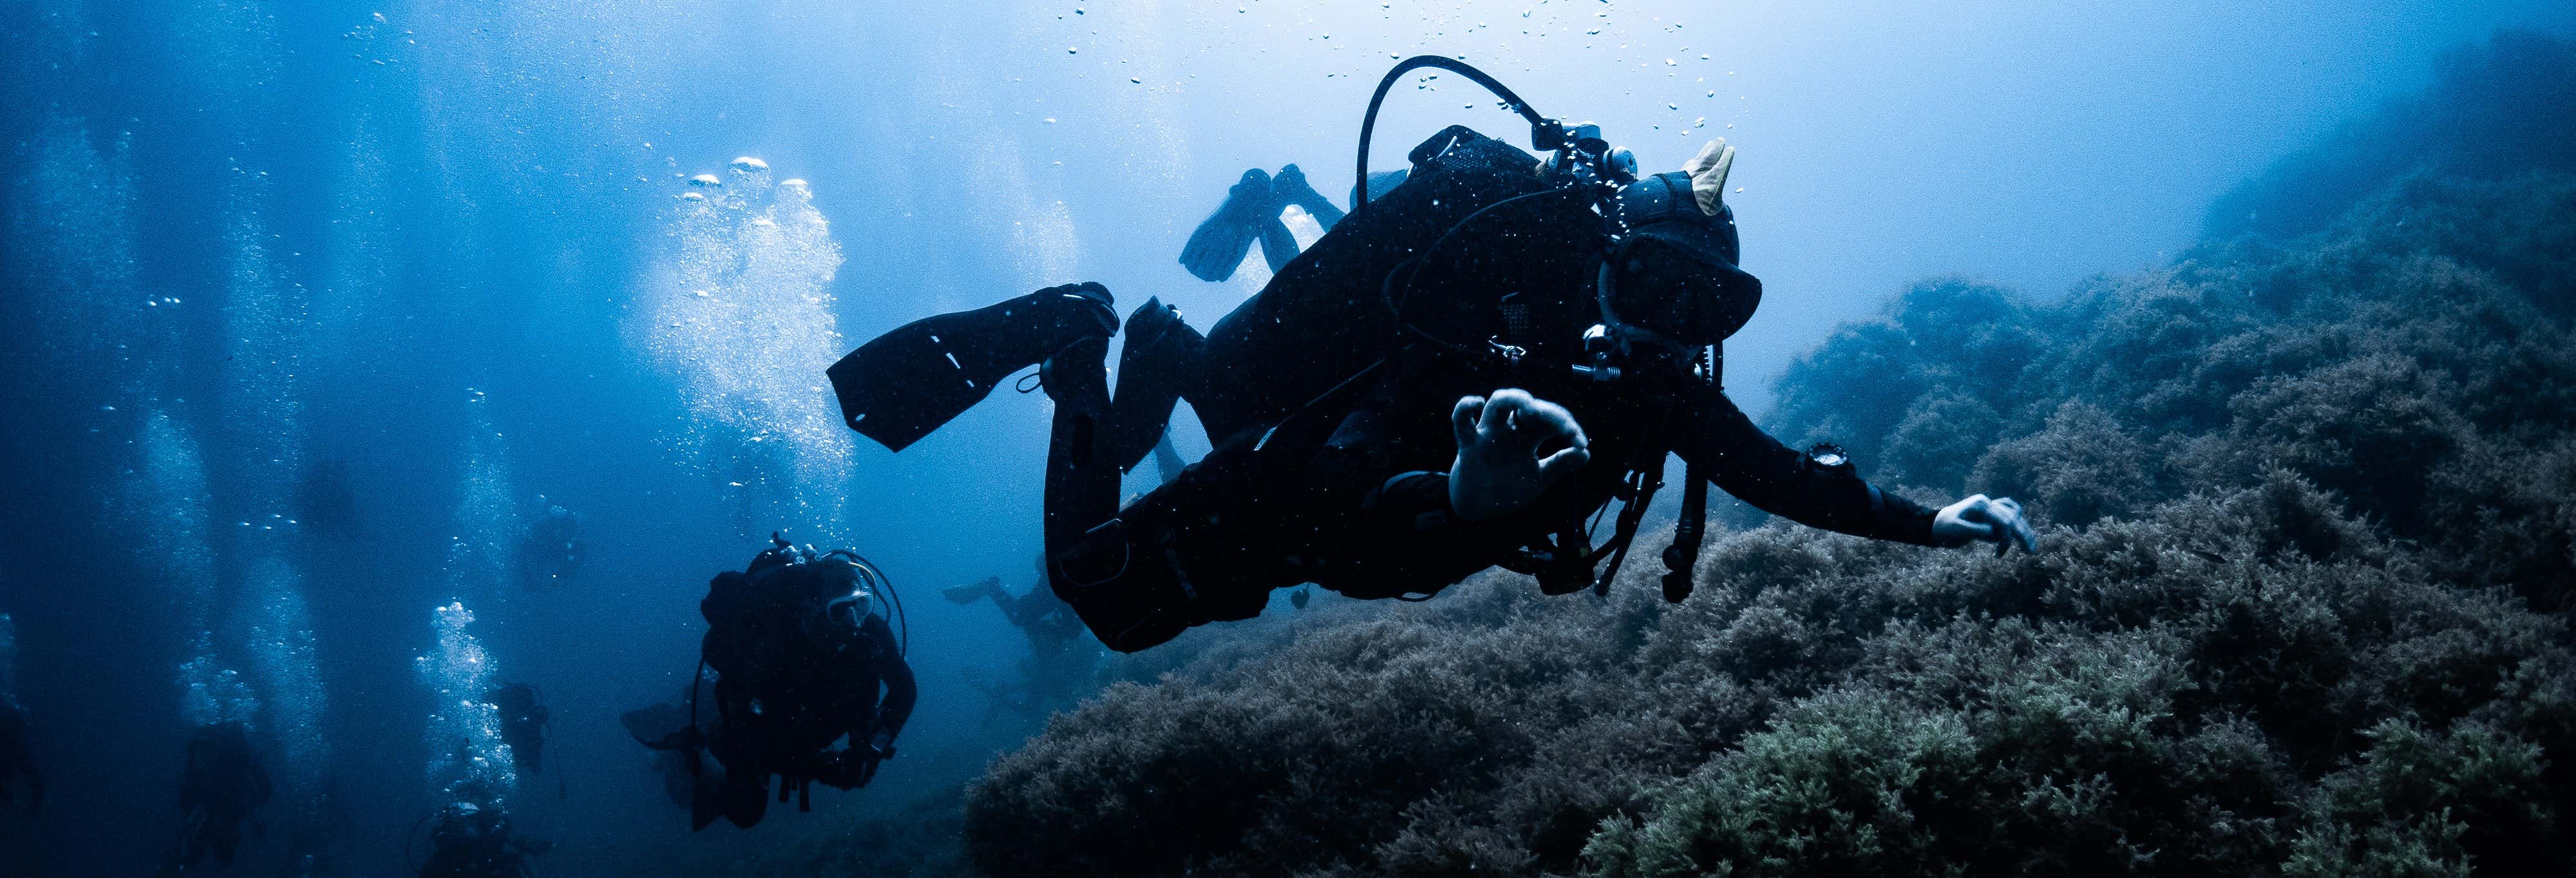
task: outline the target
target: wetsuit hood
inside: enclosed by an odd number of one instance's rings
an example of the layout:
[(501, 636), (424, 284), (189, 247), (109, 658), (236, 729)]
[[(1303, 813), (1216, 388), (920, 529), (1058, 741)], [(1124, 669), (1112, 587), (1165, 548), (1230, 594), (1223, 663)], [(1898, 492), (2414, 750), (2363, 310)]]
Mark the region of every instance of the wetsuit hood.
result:
[(1689, 172), (1672, 172), (1641, 179), (1623, 189), (1616, 200), (1612, 226), (1618, 241), (1610, 257), (1610, 287), (1602, 292), (1603, 306), (1617, 319), (1650, 330), (1688, 347), (1715, 344), (1732, 335), (1748, 321), (1761, 300), (1761, 282), (1738, 266), (1740, 243), (1730, 207), (1717, 203), (1714, 213), (1705, 212), (1694, 195)]

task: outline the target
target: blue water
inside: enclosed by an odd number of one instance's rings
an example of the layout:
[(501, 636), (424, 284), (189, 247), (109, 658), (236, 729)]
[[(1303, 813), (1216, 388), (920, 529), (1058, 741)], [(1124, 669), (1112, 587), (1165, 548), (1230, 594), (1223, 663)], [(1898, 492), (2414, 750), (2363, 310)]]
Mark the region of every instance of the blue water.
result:
[[(39, 818), (0, 817), (0, 870), (12, 875), (146, 874), (179, 830), (173, 789), (188, 728), (220, 718), (252, 723), (280, 787), (237, 873), (402, 874), (408, 832), (462, 776), (504, 782), (489, 716), (460, 696), (497, 679), (539, 683), (553, 711), (563, 778), (509, 778), (521, 828), (555, 842), (546, 875), (694, 874), (956, 788), (1042, 720), (995, 710), (975, 684), (1014, 675), (1024, 642), (987, 606), (938, 601), (937, 588), (997, 574), (1016, 592), (1034, 582), (1045, 398), (1002, 393), (899, 456), (840, 427), (820, 370), (859, 341), (908, 320), (1058, 283), (1098, 279), (1130, 304), (1159, 295), (1204, 328), (1269, 278), (1257, 255), (1224, 284), (1192, 280), (1173, 257), (1243, 168), (1300, 164), (1325, 194), (1348, 192), (1352, 143), (1369, 88), (1398, 56), (1452, 54), (1493, 71), (1547, 113), (1597, 121), (1650, 169), (1672, 169), (1716, 136), (1741, 149), (1730, 194), (1766, 305), (1729, 347), (1729, 388), (1756, 414), (1789, 360), (1921, 276), (1963, 272), (2047, 297), (2088, 275), (2157, 265), (2194, 240), (2211, 199), (2353, 114), (2424, 85), (2439, 50), (2505, 26), (2576, 32), (2576, 10), (2561, 2), (2178, 2), (2113, 9), (2037, 3), (1765, 5), (1537, 0), (1488, 4), (1226, 2), (985, 4), (634, 2), (14, 2), (0, 9), (0, 138), (11, 158), (0, 307), (0, 492), (0, 687), (28, 708), (53, 796)], [(923, 697), (897, 760), (864, 792), (818, 794), (814, 813), (692, 834), (616, 715), (677, 693), (695, 662), (706, 577), (744, 562), (779, 528), (801, 541), (858, 547), (904, 588)], [(1375, 166), (1452, 121), (1521, 141), (1515, 121), (1455, 76), (1417, 77), (1390, 100)], [(511, 553), (552, 504), (579, 515), (588, 554), (577, 576), (542, 591), (518, 583)], [(354, 516), (323, 522), (299, 487), (317, 470), (342, 471)], [(1205, 451), (1183, 418), (1181, 451)]]

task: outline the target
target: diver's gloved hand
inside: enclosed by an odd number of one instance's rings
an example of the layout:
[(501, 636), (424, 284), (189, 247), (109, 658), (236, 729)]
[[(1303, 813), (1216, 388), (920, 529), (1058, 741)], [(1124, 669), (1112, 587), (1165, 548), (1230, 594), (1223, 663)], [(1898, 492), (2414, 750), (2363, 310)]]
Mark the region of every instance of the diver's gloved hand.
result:
[(1238, 183), (1231, 188), (1225, 201), (1193, 232), (1179, 260), (1193, 275), (1205, 281), (1216, 282), (1229, 278), (1245, 257), (1258, 232), (1260, 219), (1277, 217), (1280, 207), (1272, 192), (1272, 179), (1265, 171), (1255, 168), (1246, 171)]
[(1516, 389), (1503, 389), (1489, 397), (1462, 397), (1453, 409), (1453, 425), (1458, 451), (1448, 482), (1451, 511), (1461, 520), (1480, 521), (1508, 515), (1528, 507), (1551, 485), (1589, 462), (1588, 440), (1569, 410)]
[(893, 754), (890, 742), (882, 748), (872, 743), (856, 743), (844, 749), (824, 755), (822, 770), (816, 779), (838, 789), (854, 789), (863, 787), (873, 779), (881, 763)]
[(2019, 504), (2010, 498), (1991, 499), (1982, 494), (1976, 494), (1941, 509), (1935, 517), (1932, 529), (1933, 540), (1943, 545), (1955, 546), (1974, 541), (1996, 542), (1999, 558), (2017, 543), (2027, 552), (2036, 553), (2036, 537)]

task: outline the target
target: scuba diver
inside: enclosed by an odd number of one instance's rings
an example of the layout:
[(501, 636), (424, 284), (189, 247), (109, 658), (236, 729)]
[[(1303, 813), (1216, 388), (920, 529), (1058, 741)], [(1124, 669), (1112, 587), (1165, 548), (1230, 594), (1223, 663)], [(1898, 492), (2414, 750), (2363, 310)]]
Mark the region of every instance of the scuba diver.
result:
[[(549, 714), (536, 687), (525, 683), (509, 683), (492, 689), (484, 695), (484, 702), (494, 707), (498, 713), (501, 739), (510, 748), (514, 767), (521, 778), (532, 780), (541, 774), (544, 768), (543, 756), (549, 727)], [(563, 797), (561, 771), (558, 765), (559, 798)]]
[[(772, 774), (780, 778), (779, 802), (794, 794), (801, 810), (810, 810), (810, 786), (817, 781), (842, 790), (865, 786), (895, 751), (893, 744), (918, 700), (916, 682), (889, 616), (902, 612), (898, 597), (886, 616), (872, 611), (877, 590), (894, 595), (881, 571), (849, 549), (818, 553), (773, 534), (773, 544), (740, 572), (727, 571), (713, 578), (700, 608), (710, 627), (702, 642), (703, 665), (716, 673), (711, 705), (693, 691), (686, 724), (673, 731), (636, 735), (650, 746), (681, 747), (699, 774), (699, 795), (693, 796), (693, 826), (703, 828), (719, 813), (740, 827), (756, 825), (765, 812)], [(701, 750), (723, 768), (711, 782), (698, 755)], [(696, 732), (710, 708), (716, 718), (712, 731)]]
[(218, 865), (230, 867), (243, 836), (246, 822), (250, 833), (264, 833), (264, 826), (252, 821), (252, 813), (267, 802), (273, 792), (269, 776), (251, 741), (247, 725), (239, 721), (227, 721), (198, 726), (188, 743), (179, 799), (183, 815), (182, 835), (162, 871), (165, 875), (186, 874), (210, 854)]
[(0, 693), (0, 805), (15, 804), (19, 797), (18, 789), (24, 787), (26, 799), (23, 812), (32, 815), (41, 812), (45, 794), (44, 781), (35, 764), (29, 749), (30, 720), (25, 710), (13, 699)]
[(528, 858), (546, 854), (553, 845), (549, 842), (527, 839), (516, 834), (507, 814), (496, 801), (478, 802), (468, 798), (449, 803), (434, 816), (430, 836), (433, 849), (417, 871), (419, 878), (531, 878), (536, 873)]
[(586, 558), (587, 546), (582, 534), (580, 517), (559, 504), (547, 503), (542, 514), (521, 540), (515, 559), (518, 577), (528, 591), (542, 591), (566, 583), (577, 573)]
[(1098, 662), (1099, 650), (1084, 643), (1085, 625), (1072, 609), (1047, 588), (1045, 558), (1037, 559), (1038, 586), (1018, 596), (1003, 588), (999, 575), (942, 589), (942, 594), (952, 603), (966, 606), (989, 599), (1009, 623), (1020, 630), (1027, 640), (1030, 654), (1021, 658), (1017, 682), (974, 682), (975, 687), (984, 691), (996, 712), (1007, 710), (1029, 715), (1044, 714), (1058, 699), (1073, 695)]
[[(1021, 630), (1028, 639), (1032, 655), (1048, 662), (1067, 655), (1085, 627), (1069, 606), (1045, 589), (1037, 588), (1016, 597), (1003, 588), (1000, 577), (996, 574), (978, 582), (948, 587), (941, 592), (951, 603), (969, 605), (988, 599), (1011, 625)], [(1042, 583), (1046, 564), (1042, 557), (1038, 563)]]
[[(1257, 240), (1274, 275), (1300, 253), (1299, 245), (1281, 218), (1286, 206), (1296, 205), (1328, 233), (1347, 213), (1315, 191), (1297, 164), (1288, 164), (1273, 176), (1257, 168), (1246, 170), (1217, 209), (1197, 227), (1186, 244), (1179, 261), (1195, 276), (1212, 283), (1229, 279), (1244, 260), (1251, 244)], [(1370, 197), (1375, 199), (1403, 181), (1406, 171), (1399, 170), (1371, 174)], [(1358, 193), (1355, 186), (1351, 199), (1356, 206)]]
[[(1355, 598), (1424, 598), (1493, 565), (1535, 576), (1542, 593), (1607, 592), (1672, 454), (1687, 464), (1686, 495), (1661, 590), (1673, 602), (1690, 594), (1711, 483), (1771, 514), (1839, 533), (1925, 545), (2036, 545), (2017, 503), (1976, 495), (1935, 510), (1871, 486), (1838, 447), (1820, 444), (1801, 454), (1763, 433), (1722, 392), (1722, 343), (1752, 316), (1762, 285), (1739, 267), (1736, 225), (1721, 194), (1735, 151), (1714, 141), (1678, 171), (1640, 177), (1629, 152), (1609, 146), (1595, 126), (1548, 119), (1479, 70), (1451, 59), (1423, 55), (1398, 64), (1381, 83), (1363, 123), (1355, 180), (1363, 180), (1378, 105), (1401, 74), (1428, 65), (1458, 72), (1494, 91), (1529, 122), (1538, 157), (1459, 125), (1446, 128), (1411, 150), (1408, 179), (1356, 209), (1203, 336), (1155, 298), (1129, 316), (1113, 399), (1104, 362), (1117, 323), (1109, 290), (1094, 282), (1053, 287), (982, 309), (923, 318), (870, 341), (827, 370), (849, 426), (897, 452), (980, 400), (1002, 378), (1033, 363), (1055, 410), (1045, 480), (1044, 539), (1052, 588), (1109, 648), (1133, 652), (1168, 641), (1191, 626), (1257, 615), (1273, 589), (1311, 582)], [(1121, 508), (1119, 476), (1146, 456), (1180, 398), (1189, 399), (1215, 449), (1172, 481)], [(1624, 502), (1611, 536), (1596, 549), (1591, 525), (1614, 498)]]

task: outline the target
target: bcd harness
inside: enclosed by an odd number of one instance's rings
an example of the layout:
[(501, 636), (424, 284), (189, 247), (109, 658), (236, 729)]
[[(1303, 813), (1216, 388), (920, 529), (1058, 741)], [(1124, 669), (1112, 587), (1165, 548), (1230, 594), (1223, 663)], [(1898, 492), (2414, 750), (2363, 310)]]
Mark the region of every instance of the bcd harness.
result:
[[(1540, 191), (1510, 196), (1479, 208), (1444, 232), (1420, 257), (1392, 270), (1381, 282), (1381, 299), (1398, 329), (1390, 348), (1416, 343), (1507, 374), (1544, 366), (1567, 367), (1595, 383), (1620, 384), (1679, 381), (1722, 390), (1723, 342), (1688, 348), (1621, 320), (1610, 304), (1613, 264), (1624, 252), (1631, 226), (1643, 226), (1692, 201), (1688, 175), (1668, 174), (1639, 179), (1632, 153), (1603, 141), (1597, 124), (1569, 124), (1542, 115), (1496, 79), (1463, 62), (1441, 56), (1416, 56), (1400, 62), (1385, 75), (1369, 102), (1359, 139), (1355, 180), (1367, 180), (1369, 148), (1377, 115), (1388, 92), (1405, 73), (1428, 66), (1456, 72), (1493, 92), (1507, 108), (1530, 122), (1533, 149), (1555, 153), (1537, 169), (1549, 185)], [(1425, 298), (1415, 294), (1425, 266), (1460, 248), (1468, 227), (1508, 218), (1523, 208), (1556, 213), (1595, 227), (1568, 231), (1588, 237), (1600, 262), (1594, 279), (1599, 321), (1583, 334), (1574, 356), (1533, 356), (1528, 305), (1498, 299), (1493, 306), (1503, 333), (1476, 344), (1447, 339), (1421, 326), (1406, 307)], [(1569, 517), (1552, 535), (1510, 552), (1497, 566), (1537, 578), (1543, 594), (1567, 594), (1589, 586), (1603, 596), (1623, 564), (1644, 514), (1661, 485), (1669, 442), (1647, 441), (1631, 457), (1613, 498), (1623, 502), (1610, 539), (1595, 549), (1582, 512)], [(1694, 589), (1693, 573), (1705, 529), (1708, 478), (1701, 461), (1688, 462), (1683, 504), (1673, 543), (1663, 551), (1662, 595), (1669, 603), (1684, 600)], [(1616, 199), (1631, 186), (1677, 188), (1679, 196), (1660, 199), (1658, 212), (1630, 218), (1617, 210)], [(1655, 401), (1655, 423), (1670, 423), (1675, 395), (1650, 390), (1640, 395)], [(1346, 393), (1347, 383), (1306, 406), (1310, 409)], [(1353, 216), (1370, 209), (1373, 202), (1363, 199), (1353, 206)], [(1565, 200), (1580, 202), (1581, 211), (1564, 210)]]

